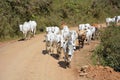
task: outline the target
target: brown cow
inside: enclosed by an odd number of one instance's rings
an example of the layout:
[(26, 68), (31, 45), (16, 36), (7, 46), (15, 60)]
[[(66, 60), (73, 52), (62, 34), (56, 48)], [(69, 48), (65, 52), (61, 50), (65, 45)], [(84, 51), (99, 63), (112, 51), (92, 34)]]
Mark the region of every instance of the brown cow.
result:
[(79, 49), (81, 44), (82, 45), (81, 48), (85, 47), (84, 46), (84, 41), (86, 37), (86, 30), (82, 30), (78, 31), (78, 37)]

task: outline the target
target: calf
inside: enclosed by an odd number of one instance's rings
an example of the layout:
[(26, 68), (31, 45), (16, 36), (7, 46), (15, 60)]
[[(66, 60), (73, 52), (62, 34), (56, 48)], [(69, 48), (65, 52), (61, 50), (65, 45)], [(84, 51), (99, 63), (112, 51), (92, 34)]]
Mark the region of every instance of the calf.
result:
[(86, 37), (86, 31), (85, 30), (82, 30), (78, 31), (78, 39), (79, 49), (81, 44), (82, 45), (81, 48), (85, 47), (84, 46), (84, 41)]

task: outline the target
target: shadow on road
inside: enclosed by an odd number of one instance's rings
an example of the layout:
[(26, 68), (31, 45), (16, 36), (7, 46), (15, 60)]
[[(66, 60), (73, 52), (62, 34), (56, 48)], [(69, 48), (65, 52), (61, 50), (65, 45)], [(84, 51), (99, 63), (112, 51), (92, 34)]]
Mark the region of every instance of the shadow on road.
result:
[(75, 52), (76, 50), (80, 50), (80, 46), (76, 46)]
[(59, 55), (57, 54), (51, 54), (52, 57), (57, 60), (59, 59)]
[(17, 41), (24, 41), (26, 40), (22, 38)]
[(42, 50), (42, 54), (46, 55), (47, 53), (48, 55), (47, 51), (48, 50)]
[(58, 63), (60, 67), (64, 68), (65, 70), (67, 66), (67, 65), (65, 61), (59, 61)]

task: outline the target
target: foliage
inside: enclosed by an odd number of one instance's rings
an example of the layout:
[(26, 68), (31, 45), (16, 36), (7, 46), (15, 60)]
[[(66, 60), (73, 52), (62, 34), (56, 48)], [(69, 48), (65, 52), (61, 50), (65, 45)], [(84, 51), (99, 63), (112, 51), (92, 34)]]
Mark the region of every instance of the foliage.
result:
[(21, 32), (19, 30), (19, 24), (23, 24), (25, 21), (34, 20), (37, 22), (37, 32), (38, 34), (41, 30), (41, 29), (45, 30), (45, 27), (48, 26), (53, 26), (55, 25), (60, 26), (61, 24), (61, 22), (65, 22), (71, 26), (75, 26), (80, 24), (81, 23), (91, 23), (100, 22), (104, 22), (105, 18), (110, 16), (111, 17), (120, 14), (120, 10), (119, 12), (120, 6), (120, 1), (118, 0), (0, 0), (0, 21), (0, 40), (3, 39), (13, 38), (17, 36), (17, 37), (21, 36)]
[(120, 71), (120, 27), (113, 26), (109, 26), (109, 27), (105, 29), (102, 33), (101, 38), (101, 42), (100, 46), (97, 47), (94, 53), (95, 53), (94, 56), (94, 58), (95, 56), (97, 60), (103, 65), (105, 65), (113, 67), (115, 70)]

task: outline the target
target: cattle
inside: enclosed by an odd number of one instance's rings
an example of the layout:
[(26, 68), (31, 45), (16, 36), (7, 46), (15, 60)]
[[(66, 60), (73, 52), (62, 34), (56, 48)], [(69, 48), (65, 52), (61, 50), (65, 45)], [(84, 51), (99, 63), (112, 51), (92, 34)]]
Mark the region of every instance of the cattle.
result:
[(70, 36), (70, 31), (68, 27), (67, 26), (65, 27), (61, 30), (61, 35), (63, 36), (64, 40), (67, 40)]
[(94, 26), (90, 26), (90, 28), (89, 29), (91, 30), (92, 36), (93, 41), (94, 40), (96, 35), (96, 30), (97, 30)]
[(64, 57), (65, 62), (69, 68), (70, 66), (70, 65), (74, 52), (74, 45), (72, 40), (71, 39), (67, 39), (69, 40), (65, 41), (63, 48), (64, 54), (65, 56)]
[(63, 33), (62, 34), (62, 38), (61, 42), (63, 43), (62, 47), (64, 54), (64, 58), (65, 62), (68, 66), (69, 68), (70, 66), (70, 65), (73, 55), (74, 51), (76, 48), (76, 43), (75, 43), (78, 36), (76, 31), (74, 30), (68, 30), (70, 29), (66, 27), (66, 29), (65, 27), (62, 31)]
[(84, 24), (79, 24), (78, 30), (84, 30), (89, 29), (91, 25), (88, 23)]
[(86, 32), (86, 40), (88, 45), (89, 45), (92, 38), (92, 31), (89, 29), (87, 29)]
[(48, 34), (52, 32), (51, 27), (46, 27), (46, 34)]
[(53, 49), (55, 48), (53, 48), (55, 43), (54, 39), (55, 41), (55, 34), (51, 32), (52, 33), (47, 34), (46, 37), (46, 52), (47, 50), (48, 54), (52, 54), (50, 53), (54, 51)]
[(32, 32), (33, 33), (33, 37), (34, 36), (36, 32), (36, 28), (37, 24), (35, 21), (30, 21), (28, 22), (24, 22), (24, 24), (20, 24), (19, 27), (21, 32), (22, 31), (23, 34), (25, 39), (27, 39), (28, 32)]
[(33, 38), (36, 32), (36, 28), (37, 24), (36, 21), (31, 21), (30, 19), (29, 23), (31, 30), (32, 34), (33, 32)]
[(106, 25), (109, 26), (110, 26), (110, 23), (113, 22), (114, 23), (115, 22), (115, 18), (106, 18)]
[(87, 24), (83, 24), (85, 25), (85, 29), (90, 29), (91, 25), (89, 23), (85, 23)]
[(59, 27), (55, 26), (54, 28), (54, 32), (55, 34), (59, 34), (60, 32), (60, 31)]
[(31, 30), (30, 26), (28, 22), (24, 22), (23, 26), (21, 23), (19, 26), (21, 32), (22, 30), (23, 36), (24, 34), (24, 39), (27, 39), (27, 33), (31, 31)]
[(81, 44), (82, 45), (81, 48), (85, 47), (84, 46), (84, 41), (86, 37), (86, 30), (82, 30), (78, 31), (78, 39), (79, 49)]
[[(49, 27), (45, 28), (48, 30), (45, 30), (49, 32), (47, 33), (46, 36), (46, 49), (48, 53), (49, 54), (54, 53), (55, 49), (56, 50), (58, 55), (58, 60), (60, 58), (62, 46), (63, 46), (63, 38), (61, 34), (59, 32), (59, 28), (55, 26), (56, 27)], [(51, 30), (52, 30), (53, 31), (51, 31)], [(49, 31), (49, 30), (50, 30), (50, 31)]]
[(46, 33), (48, 34), (52, 32), (52, 33), (59, 34), (60, 32), (60, 31), (59, 27), (55, 26), (51, 26), (53, 27), (46, 27)]
[(86, 28), (85, 29), (85, 24), (79, 24), (78, 30), (85, 30)]
[(72, 37), (70, 37), (74, 44), (75, 45), (76, 45), (76, 41), (78, 36), (77, 32), (74, 30), (70, 30), (70, 36)]
[(91, 25), (94, 27), (95, 27), (95, 38), (98, 39), (100, 35), (100, 29), (104, 28), (104, 24), (95, 24), (95, 23)]

